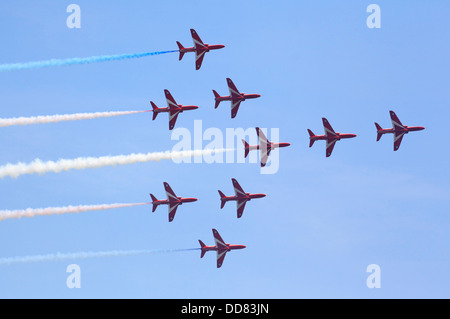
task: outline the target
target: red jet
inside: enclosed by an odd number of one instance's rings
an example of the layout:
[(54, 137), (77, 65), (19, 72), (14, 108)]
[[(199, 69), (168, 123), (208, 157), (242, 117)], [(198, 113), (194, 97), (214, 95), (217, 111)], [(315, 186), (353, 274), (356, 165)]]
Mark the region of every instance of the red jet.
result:
[(261, 198), (267, 196), (264, 194), (254, 194), (246, 193), (239, 184), (236, 179), (232, 178), (232, 183), (234, 188), (235, 194), (235, 196), (225, 196), (219, 189), (218, 191), (220, 196), (221, 202), (221, 209), (223, 208), (227, 201), (236, 201), (237, 207), (237, 218), (240, 218), (242, 216), (245, 206), (246, 202), (251, 200), (252, 199), (257, 198)]
[(344, 134), (335, 132), (331, 126), (326, 118), (322, 118), (324, 128), (325, 132), (325, 135), (315, 135), (312, 131), (308, 129), (308, 132), (310, 136), (310, 142), (309, 147), (312, 147), (315, 141), (320, 140), (326, 140), (326, 157), (330, 156), (337, 141), (342, 139), (353, 138), (357, 136), (356, 134)]
[(409, 132), (416, 131), (420, 131), (426, 128), (419, 126), (410, 127), (402, 124), (401, 122), (393, 111), (389, 111), (393, 127), (394, 128), (388, 129), (383, 129), (378, 123), (374, 123), (377, 129), (377, 141), (379, 141), (383, 134), (389, 133), (393, 133), (394, 139), (394, 151), (397, 151), (399, 148), (403, 138), (403, 136)]
[(230, 94), (229, 96), (220, 96), (214, 89), (213, 92), (215, 99), (215, 108), (217, 108), (222, 101), (231, 101), (231, 118), (235, 118), (236, 116), (241, 102), (247, 99), (251, 99), (258, 98), (262, 95), (256, 94), (246, 94), (238, 90), (231, 79), (227, 78), (227, 82)]
[(212, 229), (213, 234), (216, 246), (206, 246), (200, 239), (199, 242), (201, 246), (201, 254), (200, 258), (204, 258), (203, 257), (207, 251), (216, 251), (217, 253), (217, 268), (220, 268), (222, 266), (226, 253), (232, 250), (247, 248), (246, 247), (245, 245), (232, 245), (228, 243), (225, 243), (216, 229)]
[(152, 199), (153, 209), (152, 207), (152, 212), (156, 212), (155, 211), (158, 205), (168, 205), (169, 217), (169, 222), (172, 222), (175, 216), (176, 211), (179, 205), (181, 205), (184, 203), (197, 201), (197, 198), (187, 198), (177, 197), (167, 182), (163, 182), (167, 197), (167, 200), (158, 200), (153, 194), (149, 194)]
[(187, 106), (184, 106), (180, 104), (177, 104), (170, 92), (166, 89), (164, 90), (168, 107), (164, 108), (158, 108), (153, 101), (150, 102), (152, 106), (153, 116), (153, 120), (155, 120), (158, 114), (168, 112), (169, 114), (169, 130), (173, 129), (177, 120), (178, 115), (184, 111), (189, 110), (194, 110), (198, 108), (198, 106), (191, 105)]
[(245, 154), (245, 158), (247, 157), (250, 151), (255, 150), (260, 150), (261, 163), (261, 167), (264, 167), (266, 164), (271, 151), (277, 148), (287, 147), (290, 146), (290, 143), (278, 143), (270, 142), (265, 135), (262, 130), (258, 127), (256, 127), (256, 131), (258, 136), (259, 144), (257, 145), (250, 145), (244, 140), (242, 140), (244, 146)]
[(205, 53), (211, 50), (215, 50), (220, 49), (226, 47), (223, 45), (212, 45), (204, 44), (197, 33), (194, 29), (190, 29), (192, 37), (194, 43), (194, 47), (185, 48), (181, 43), (177, 41), (177, 46), (178, 44), (180, 54), (179, 55), (179, 60), (183, 60), (182, 59), (185, 53), (190, 52), (196, 52), (195, 62), (196, 66), (196, 70), (199, 70), (202, 64)]

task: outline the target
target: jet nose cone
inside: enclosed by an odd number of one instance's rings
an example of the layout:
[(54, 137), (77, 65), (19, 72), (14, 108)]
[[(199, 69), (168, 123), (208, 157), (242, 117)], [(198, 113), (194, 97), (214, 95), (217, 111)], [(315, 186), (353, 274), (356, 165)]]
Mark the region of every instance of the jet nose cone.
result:
[(218, 45), (219, 50), (220, 49), (225, 47), (225, 45)]

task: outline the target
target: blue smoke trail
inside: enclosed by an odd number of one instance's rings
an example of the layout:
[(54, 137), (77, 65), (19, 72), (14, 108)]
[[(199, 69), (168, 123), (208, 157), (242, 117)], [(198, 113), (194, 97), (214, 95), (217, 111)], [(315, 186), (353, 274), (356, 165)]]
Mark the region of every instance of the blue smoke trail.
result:
[(87, 64), (110, 61), (118, 60), (131, 59), (139, 58), (148, 56), (159, 55), (174, 52), (178, 52), (178, 50), (172, 50), (170, 51), (164, 51), (148, 52), (128, 54), (109, 55), (95, 56), (83, 58), (54, 59), (49, 60), (21, 63), (0, 64), (0, 72), (19, 70), (43, 68), (61, 66), (71, 65), (78, 64)]

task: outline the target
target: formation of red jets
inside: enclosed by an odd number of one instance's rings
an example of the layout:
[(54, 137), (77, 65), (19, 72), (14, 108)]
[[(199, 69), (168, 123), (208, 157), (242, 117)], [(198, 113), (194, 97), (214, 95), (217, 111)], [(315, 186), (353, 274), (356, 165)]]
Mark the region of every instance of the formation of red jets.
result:
[[(356, 134), (336, 132), (326, 118), (322, 118), (324, 130), (324, 135), (316, 135), (308, 128), (310, 147), (312, 147), (315, 141), (322, 140), (326, 141), (326, 157), (330, 157), (337, 141), (356, 137)], [(231, 101), (231, 119), (235, 118), (238, 112), (241, 103), (245, 100), (259, 98), (260, 94), (247, 94), (239, 91), (231, 79), (226, 78), (230, 95), (222, 96), (213, 90), (216, 110), (222, 101)], [(241, 218), (243, 214), (246, 203), (254, 199), (265, 197), (265, 194), (253, 193), (246, 193), (236, 179), (232, 178), (232, 184), (235, 192), (235, 196), (226, 196), (222, 191), (218, 190), (222, 209), (228, 201), (236, 201), (237, 218)], [(404, 135), (410, 132), (423, 130), (424, 127), (403, 125), (394, 112), (390, 110), (390, 115), (393, 128), (385, 129), (375, 122), (378, 142), (383, 134), (392, 133), (394, 137), (394, 151), (398, 151)], [(247, 157), (250, 151), (259, 150), (261, 167), (265, 166), (271, 151), (275, 149), (290, 146), (290, 143), (278, 143), (270, 142), (260, 128), (256, 127), (256, 131), (258, 138), (258, 145), (249, 145), (246, 141), (242, 140), (244, 147), (244, 156)], [(177, 40), (180, 61), (187, 52), (195, 52), (195, 66), (196, 70), (200, 69), (206, 52), (223, 48), (225, 45), (210, 45), (203, 42), (195, 30), (191, 29), (191, 35), (195, 46), (186, 48)], [(152, 100), (151, 103), (154, 121), (159, 113), (169, 113), (169, 131), (174, 128), (178, 115), (184, 111), (197, 109), (199, 106), (178, 104), (167, 89), (164, 90), (166, 101), (168, 106), (164, 108), (158, 108)], [(176, 196), (169, 184), (164, 181), (164, 186), (167, 199), (159, 200), (151, 193), (153, 213), (159, 205), (168, 205), (168, 212), (169, 222), (173, 221), (178, 207), (184, 203), (197, 201), (197, 198), (185, 198)], [(215, 246), (207, 246), (200, 240), (201, 258), (209, 251), (217, 251), (217, 269), (222, 266), (226, 253), (232, 250), (243, 249), (245, 245), (232, 245), (225, 242), (216, 229), (212, 229)]]
[[(163, 184), (165, 189), (167, 199), (163, 200), (158, 200), (152, 193), (150, 196), (152, 200), (151, 204), (153, 205), (152, 212), (156, 210), (159, 205), (168, 205), (168, 214), (169, 222), (173, 221), (178, 207), (184, 203), (193, 202), (197, 201), (197, 198), (185, 198), (177, 196), (168, 183), (164, 182)], [(237, 217), (241, 218), (245, 208), (245, 204), (252, 199), (261, 198), (267, 196), (264, 194), (256, 194), (246, 193), (240, 185), (237, 180), (233, 178), (232, 182), (236, 196), (225, 196), (219, 189), (219, 193), (221, 202), (221, 210), (227, 201), (235, 201), (237, 206)], [(207, 251), (213, 250), (217, 252), (217, 268), (221, 267), (226, 254), (230, 250), (246, 248), (244, 245), (232, 245), (225, 243), (216, 229), (213, 229), (213, 235), (215, 240), (216, 246), (207, 246), (200, 240), (199, 240), (201, 247), (201, 259)]]
[[(382, 135), (388, 133), (392, 133), (394, 137), (394, 151), (398, 150), (402, 141), (404, 135), (410, 132), (423, 130), (426, 128), (419, 126), (409, 126), (403, 125), (396, 115), (394, 111), (389, 111), (393, 127), (389, 129), (384, 129), (377, 123), (375, 123), (377, 131), (377, 141), (379, 141)], [(326, 157), (330, 156), (332, 152), (336, 142), (342, 139), (354, 138), (357, 134), (347, 134), (335, 132), (330, 124), (326, 118), (322, 118), (325, 134), (323, 135), (315, 135), (309, 128), (308, 130), (310, 141), (309, 147), (312, 147), (315, 141), (320, 140), (326, 140)]]

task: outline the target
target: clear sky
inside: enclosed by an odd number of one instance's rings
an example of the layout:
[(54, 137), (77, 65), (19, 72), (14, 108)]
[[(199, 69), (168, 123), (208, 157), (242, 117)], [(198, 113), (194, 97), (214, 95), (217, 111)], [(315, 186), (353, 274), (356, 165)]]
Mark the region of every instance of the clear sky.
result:
[[(165, 107), (164, 89), (169, 89), (178, 103), (199, 105), (199, 109), (181, 114), (176, 125), (193, 131), (194, 120), (202, 120), (203, 129), (249, 128), (258, 127), (279, 129), (280, 141), (292, 144), (279, 152), (280, 166), (277, 174), (262, 175), (256, 163), (214, 164), (181, 164), (165, 161), (0, 179), (0, 210), (8, 210), (86, 204), (134, 203), (150, 201), (149, 192), (164, 199), (163, 181), (168, 181), (178, 196), (197, 197), (199, 201), (180, 206), (174, 221), (169, 224), (166, 207), (159, 207), (153, 215), (149, 205), (103, 211), (6, 220), (0, 221), (0, 257), (94, 251), (197, 248), (199, 238), (208, 245), (214, 244), (211, 229), (216, 228), (228, 243), (247, 245), (245, 250), (229, 252), (221, 269), (217, 269), (213, 251), (200, 260), (200, 251), (0, 265), (0, 298), (449, 298), (450, 150), (448, 146), (450, 26), (448, 1), (188, 1), (75, 1), (81, 8), (81, 29), (69, 29), (66, 25), (68, 1), (6, 1), (0, 4), (0, 64), (110, 54), (135, 53), (178, 49), (175, 40), (191, 47), (190, 27), (195, 29), (206, 43), (227, 45), (224, 49), (206, 54), (201, 70), (195, 71), (192, 52), (179, 61), (177, 53), (120, 61), (0, 73), (1, 118), (86, 112), (150, 109), (149, 100)], [(171, 150), (174, 145), (165, 113), (152, 122), (149, 112), (112, 118), (39, 125), (0, 128), (0, 164), (45, 160)], [(375, 121), (385, 128), (391, 128), (388, 110), (394, 110), (405, 125), (421, 125), (427, 129), (407, 135), (396, 153), (390, 134), (376, 143)], [(212, 89), (227, 94), (226, 78), (231, 77), (240, 91), (262, 94), (261, 98), (243, 102), (236, 118), (231, 120), (229, 102), (224, 102), (215, 110)], [(237, 178), (246, 192), (265, 193), (267, 197), (249, 202), (242, 218), (237, 219), (234, 202), (220, 210), (218, 188), (228, 195), (233, 193), (231, 178)], [(358, 134), (356, 138), (338, 142), (331, 157), (326, 159), (324, 141), (318, 141), (310, 150), (307, 129), (323, 134), (321, 118), (326, 116), (337, 132)], [(368, 29), (366, 7), (373, 2), (381, 7), (381, 29)], [(66, 267), (74, 262), (81, 268), (81, 288), (68, 289)], [(381, 268), (381, 288), (368, 289), (366, 267), (375, 263)]]

